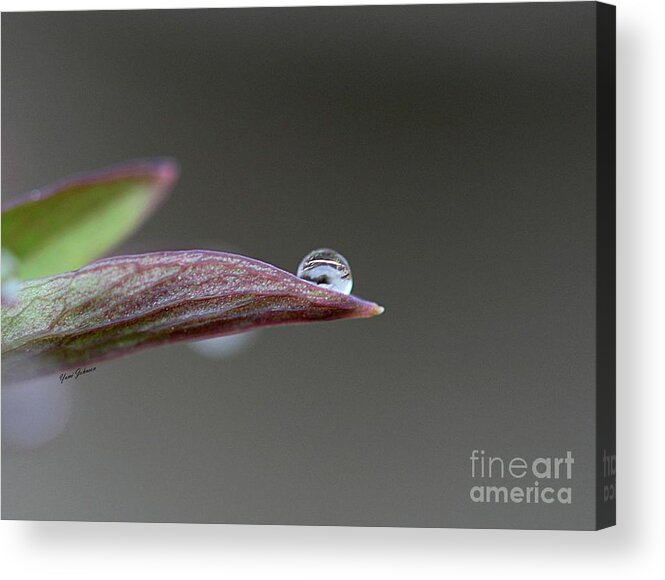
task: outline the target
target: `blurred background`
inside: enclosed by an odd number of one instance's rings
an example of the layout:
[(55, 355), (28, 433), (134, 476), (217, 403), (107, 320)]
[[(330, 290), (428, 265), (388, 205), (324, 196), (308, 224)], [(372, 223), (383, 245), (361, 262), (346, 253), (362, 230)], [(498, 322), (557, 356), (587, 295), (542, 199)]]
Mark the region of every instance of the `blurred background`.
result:
[[(168, 155), (180, 161), (181, 177), (169, 200), (117, 253), (186, 248), (230, 249), (294, 271), (305, 253), (319, 246), (333, 247), (348, 257), (354, 276), (354, 293), (387, 307), (376, 319), (264, 330), (223, 353), (201, 352), (181, 343), (98, 365), (96, 371), (62, 387), (56, 375), (20, 391), (3, 386), (2, 518), (329, 524), (486, 526), (533, 524), (534, 513), (499, 505), (475, 510), (468, 500), (468, 454), (477, 447), (502, 455), (557, 455), (573, 448), (580, 467), (576, 476), (579, 522), (590, 519), (591, 470), (594, 397), (594, 50), (592, 3), (532, 4), (2, 14), (2, 200), (74, 173), (137, 158)], [(572, 516), (559, 506), (541, 506), (542, 526), (563, 526)]]

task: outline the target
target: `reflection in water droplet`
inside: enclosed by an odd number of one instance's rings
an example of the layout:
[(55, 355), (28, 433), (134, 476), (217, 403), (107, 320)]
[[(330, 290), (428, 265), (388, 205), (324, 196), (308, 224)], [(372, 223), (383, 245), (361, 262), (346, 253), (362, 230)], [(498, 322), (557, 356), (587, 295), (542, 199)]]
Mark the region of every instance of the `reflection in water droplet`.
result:
[(340, 254), (333, 250), (322, 248), (311, 252), (304, 257), (299, 266), (297, 272), (298, 277), (302, 279), (320, 286), (346, 294), (350, 294), (352, 289), (353, 283), (351, 271), (348, 261)]
[(57, 377), (50, 377), (2, 387), (2, 443), (4, 448), (28, 450), (38, 448), (54, 439), (63, 432), (70, 418), (73, 401), (72, 389), (68, 383), (60, 383)]
[(251, 346), (256, 340), (259, 331), (255, 330), (242, 333), (191, 342), (187, 345), (195, 352), (207, 358), (215, 359), (230, 358), (239, 354), (243, 351)]

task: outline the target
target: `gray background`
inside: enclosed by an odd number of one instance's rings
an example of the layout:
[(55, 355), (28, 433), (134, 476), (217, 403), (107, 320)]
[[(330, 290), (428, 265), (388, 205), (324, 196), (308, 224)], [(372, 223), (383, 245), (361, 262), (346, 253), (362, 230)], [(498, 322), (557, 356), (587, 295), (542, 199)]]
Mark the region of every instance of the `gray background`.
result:
[[(4, 198), (75, 172), (138, 157), (169, 155), (180, 160), (182, 176), (171, 198), (121, 251), (227, 246), (293, 271), (304, 253), (323, 244), (338, 249), (351, 261), (357, 294), (385, 305), (387, 311), (377, 319), (266, 330), (238, 357), (213, 362), (181, 344), (105, 364), (73, 385), (73, 406), (68, 425), (59, 437), (38, 449), (3, 453), (3, 518), (504, 527), (593, 527), (595, 182), (594, 3), (548, 4), (6, 14), (2, 18), (2, 182)], [(575, 454), (574, 506), (474, 505), (469, 500), (469, 454), (475, 447), (503, 457)]]

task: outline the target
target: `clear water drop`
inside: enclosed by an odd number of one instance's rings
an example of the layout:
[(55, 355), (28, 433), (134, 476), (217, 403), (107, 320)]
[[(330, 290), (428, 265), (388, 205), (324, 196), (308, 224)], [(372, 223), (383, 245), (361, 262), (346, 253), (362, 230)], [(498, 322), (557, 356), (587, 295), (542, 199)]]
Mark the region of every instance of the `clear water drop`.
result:
[(303, 259), (298, 267), (297, 274), (299, 278), (323, 287), (346, 294), (350, 294), (352, 289), (353, 283), (351, 271), (348, 261), (340, 254), (333, 250), (325, 248), (321, 248), (308, 253)]

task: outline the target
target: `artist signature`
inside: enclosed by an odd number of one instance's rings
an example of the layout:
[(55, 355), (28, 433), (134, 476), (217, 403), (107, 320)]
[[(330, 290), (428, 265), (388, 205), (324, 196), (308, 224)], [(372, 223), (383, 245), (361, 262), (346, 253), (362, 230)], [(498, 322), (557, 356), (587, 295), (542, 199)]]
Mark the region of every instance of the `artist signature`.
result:
[(61, 384), (68, 380), (73, 379), (78, 379), (80, 376), (94, 372), (96, 369), (96, 367), (84, 367), (82, 368), (78, 368), (74, 371), (70, 373), (69, 372), (61, 373), (59, 377)]

